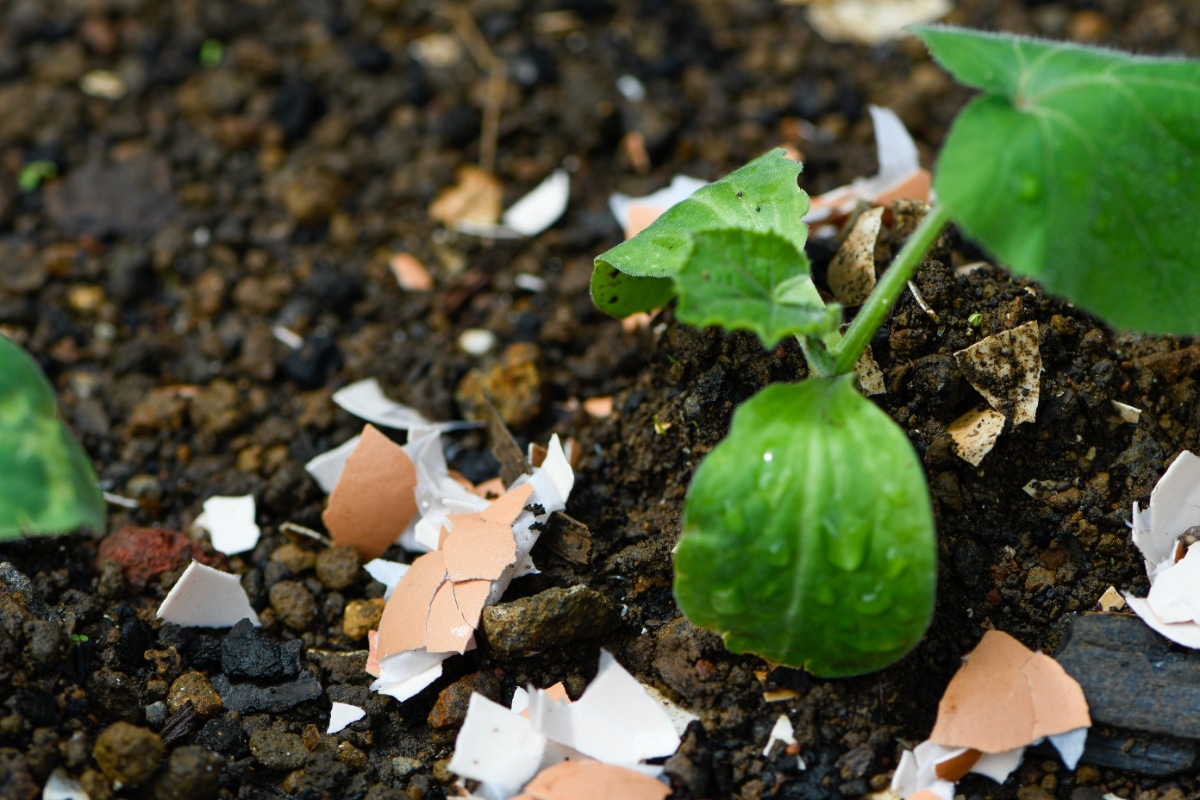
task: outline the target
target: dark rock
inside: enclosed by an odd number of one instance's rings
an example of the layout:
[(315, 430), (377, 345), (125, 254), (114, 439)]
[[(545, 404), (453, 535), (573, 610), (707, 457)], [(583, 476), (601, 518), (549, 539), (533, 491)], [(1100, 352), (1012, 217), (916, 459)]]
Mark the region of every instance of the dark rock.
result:
[(64, 629), (58, 622), (36, 619), (25, 622), (24, 631), (29, 654), (34, 664), (44, 670), (56, 666), (66, 655), (70, 642)]
[(39, 794), (41, 790), (36, 779), (32, 775), (28, 761), (24, 755), (12, 748), (0, 748), (0, 796), (8, 800), (34, 800)]
[(88, 683), (89, 702), (97, 709), (109, 717), (132, 723), (139, 722), (141, 704), (136, 681), (125, 673), (113, 670), (107, 667), (102, 667), (91, 674)]
[(489, 643), (494, 649), (508, 653), (541, 650), (604, 635), (620, 623), (620, 613), (607, 597), (583, 586), (573, 586), (568, 589), (552, 588), (531, 597), (488, 607), (483, 613), (482, 626)]
[(28, 577), (21, 572), (9, 562), (1, 562), (0, 567), (0, 581), (26, 613), (40, 619), (48, 620), (54, 618), (52, 611), (37, 593)]
[(324, 385), (332, 374), (338, 370), (343, 362), (341, 354), (334, 339), (330, 336), (314, 335), (307, 338), (299, 349), (291, 351), (285, 359), (283, 366), (285, 373), (300, 386), (305, 389), (316, 389)]
[(269, 687), (263, 687), (247, 682), (233, 685), (225, 675), (217, 675), (212, 678), (213, 686), (221, 696), (225, 708), (242, 713), (281, 712), (321, 696), (322, 688), (317, 678), (308, 672), (301, 672), (300, 676), (293, 681)]
[(269, 769), (290, 770), (298, 769), (306, 764), (310, 755), (300, 736), (288, 733), (283, 733), (271, 730), (253, 732), (249, 742), (250, 751), (258, 762)]
[(281, 581), (271, 586), (269, 590), (270, 603), (283, 624), (295, 631), (305, 631), (310, 629), (315, 619), (316, 605), (312, 592), (302, 583), (297, 581)]
[(1173, 737), (1144, 734), (1132, 734), (1128, 731), (1096, 724), (1089, 732), (1082, 761), (1096, 766), (1162, 777), (1195, 770), (1200, 763), (1200, 742)]
[(44, 192), (47, 212), (57, 225), (71, 235), (87, 234), (95, 237), (144, 235), (152, 233), (175, 215), (176, 207), (171, 184), (170, 164), (166, 158), (142, 152), (112, 165), (94, 159), (63, 180), (48, 185)]
[(465, 718), (472, 693), (478, 693), (494, 701), (499, 701), (500, 689), (498, 681), (492, 674), (485, 672), (477, 672), (462, 678), (441, 691), (435, 704), (429, 713), (427, 720), (430, 726), (436, 729), (445, 729), (460, 726)]
[(543, 547), (569, 563), (580, 565), (586, 565), (590, 563), (593, 550), (593, 544), (591, 532), (585, 524), (561, 512), (550, 514), (546, 530), (539, 539), (538, 546)]
[(242, 730), (240, 720), (236, 714), (228, 714), (224, 717), (208, 721), (198, 732), (194, 738), (195, 743), (215, 752), (234, 757), (240, 757), (245, 754), (247, 746), (246, 737)]
[(153, 786), (153, 800), (210, 800), (218, 795), (220, 787), (220, 771), (222, 758), (198, 745), (185, 745), (171, 752), (166, 768), (156, 779)]
[(290, 81), (280, 87), (272, 100), (269, 117), (281, 126), (286, 138), (291, 142), (304, 137), (325, 112), (325, 104), (319, 93), (311, 84), (300, 81)]
[(322, 551), (316, 558), (315, 566), (318, 577), (327, 588), (335, 590), (342, 590), (351, 585), (359, 577), (362, 564), (362, 557), (358, 550), (352, 546), (346, 545), (335, 545)]
[(672, 689), (685, 697), (691, 698), (714, 692), (719, 688), (707, 679), (711, 672), (698, 668), (697, 663), (703, 658), (705, 650), (714, 645), (714, 638), (719, 648), (719, 640), (712, 634), (698, 628), (684, 617), (678, 617), (660, 628), (656, 633), (656, 646), (654, 664), (664, 682)]
[(117, 644), (116, 649), (123, 668), (129, 672), (135, 672), (146, 664), (145, 652), (153, 647), (153, 634), (143, 620), (127, 604), (121, 604), (118, 608), (117, 614), (120, 625), (120, 639)]
[(300, 673), (300, 661), (303, 645), (299, 640), (280, 643), (264, 637), (249, 620), (241, 620), (226, 636), (221, 647), (221, 663), (224, 674), (231, 678), (273, 681), (294, 677)]
[(100, 734), (93, 749), (93, 757), (106, 777), (115, 784), (135, 788), (145, 783), (159, 767), (165, 754), (165, 748), (159, 735), (150, 730), (123, 722), (117, 722)]

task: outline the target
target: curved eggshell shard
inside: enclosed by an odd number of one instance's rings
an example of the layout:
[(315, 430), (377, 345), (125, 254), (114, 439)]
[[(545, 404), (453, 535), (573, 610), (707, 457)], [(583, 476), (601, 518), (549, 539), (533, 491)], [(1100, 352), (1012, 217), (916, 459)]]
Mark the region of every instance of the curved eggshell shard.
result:
[(416, 468), (406, 452), (369, 423), (365, 428), (358, 444), (350, 455), (330, 498), (322, 518), (335, 544), (348, 544), (357, 548), (367, 560), (379, 557), (399, 538), (418, 511), (414, 491), (417, 481)]
[(536, 775), (525, 788), (524, 794), (539, 800), (609, 800), (614, 797), (626, 800), (665, 800), (671, 789), (663, 783), (629, 768), (595, 761), (570, 760), (548, 767)]
[(992, 407), (1012, 420), (1014, 425), (1035, 421), (1039, 401), (1042, 364), (1039, 346), (1039, 326), (1035, 320), (1012, 329), (992, 335), (954, 354), (956, 362), (966, 379), (988, 402)]
[(425, 648), (430, 652), (451, 652), (464, 653), (472, 643), (475, 626), (467, 622), (455, 599), (454, 584), (445, 580), (437, 590), (429, 605), (426, 629)]
[(377, 656), (381, 660), (397, 652), (423, 648), (426, 642), (426, 626), (431, 604), (440, 586), (447, 580), (445, 563), (440, 550), (417, 557), (403, 577), (387, 603), (380, 621), (377, 643)]

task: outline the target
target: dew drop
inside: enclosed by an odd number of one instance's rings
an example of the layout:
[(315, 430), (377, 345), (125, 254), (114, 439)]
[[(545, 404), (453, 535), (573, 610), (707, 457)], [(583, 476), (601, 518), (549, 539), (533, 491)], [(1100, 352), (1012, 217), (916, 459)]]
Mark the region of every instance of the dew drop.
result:
[(772, 462), (774, 457), (773, 453), (769, 451), (763, 454), (763, 462)]

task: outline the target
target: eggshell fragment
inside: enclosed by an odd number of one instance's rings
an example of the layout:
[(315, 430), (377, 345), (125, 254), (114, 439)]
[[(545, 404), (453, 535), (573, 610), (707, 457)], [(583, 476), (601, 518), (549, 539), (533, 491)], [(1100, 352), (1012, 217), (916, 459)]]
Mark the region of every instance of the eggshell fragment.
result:
[(1126, 604), (1124, 599), (1118, 591), (1113, 586), (1109, 586), (1101, 596), (1098, 602), (1101, 611), (1106, 612), (1112, 612), (1121, 610)]
[(966, 413), (946, 426), (951, 439), (951, 450), (958, 456), (972, 465), (978, 467), (982, 460), (994, 447), (1004, 428), (1005, 418), (1000, 412), (989, 409), (976, 410)]
[(396, 253), (389, 258), (388, 265), (396, 279), (399, 287), (407, 291), (422, 292), (429, 291), (434, 288), (434, 282), (427, 269), (422, 262), (410, 253)]
[(348, 459), (322, 518), (335, 544), (348, 544), (355, 547), (368, 559), (378, 558), (398, 539), (418, 511), (414, 491), (417, 480), (416, 467), (405, 451), (372, 426), (367, 424), (358, 444)]
[(860, 306), (870, 294), (876, 283), (875, 268), (875, 248), (885, 208), (879, 206), (861, 213), (830, 263), (828, 270), (828, 280), (830, 288), (838, 302), (848, 307)]
[(431, 422), (414, 409), (404, 404), (396, 402), (386, 397), (376, 379), (368, 378), (345, 387), (332, 394), (333, 402), (350, 413), (377, 426), (392, 429), (445, 431), (476, 427), (477, 423), (461, 421), (443, 422)]
[(872, 349), (868, 346), (859, 358), (855, 365), (855, 370), (859, 378), (860, 388), (864, 396), (872, 396), (886, 393), (883, 373), (873, 356)]
[(229, 555), (250, 551), (257, 545), (261, 532), (255, 521), (256, 509), (255, 498), (251, 495), (233, 497), (213, 496), (203, 502), (203, 511), (192, 524), (209, 532), (214, 549)]
[(670, 788), (661, 782), (628, 768), (591, 761), (564, 761), (541, 771), (525, 788), (523, 793), (537, 800), (611, 800), (618, 797), (624, 800), (664, 800), (671, 792)]
[(903, 36), (907, 25), (938, 20), (950, 12), (954, 6), (950, 0), (834, 0), (811, 4), (807, 10), (808, 21), (823, 38), (831, 42), (852, 42), (868, 45), (874, 45)]
[(567, 207), (570, 193), (570, 177), (565, 169), (557, 169), (541, 183), (509, 208), (501, 217), (502, 224), (524, 236), (534, 236), (544, 231), (561, 218)]
[(965, 378), (988, 402), (992, 407), (1012, 420), (1015, 425), (1034, 421), (1039, 400), (1042, 363), (1038, 342), (1039, 328), (1036, 320), (988, 337), (954, 354), (956, 361)]
[(987, 753), (996, 754), (1026, 746), (1044, 737), (1090, 726), (1091, 720), (1081, 687), (1051, 657), (1034, 653), (1008, 634), (991, 629), (985, 633), (980, 643), (967, 657), (965, 665), (958, 671), (944, 693), (930, 741), (948, 747), (972, 748)]
[(365, 710), (353, 705), (334, 701), (332, 704), (329, 724), (327, 728), (327, 734), (334, 734), (344, 729), (349, 725), (367, 716)]
[(314, 479), (326, 494), (331, 493), (336, 486), (347, 461), (361, 438), (357, 436), (348, 440), (337, 447), (316, 456), (305, 464), (305, 469)]
[(503, 196), (502, 186), (494, 176), (474, 165), (467, 164), (460, 167), (457, 174), (457, 183), (439, 193), (429, 208), (429, 217), (449, 227), (455, 227), (462, 221), (494, 225), (499, 219)]
[(387, 603), (380, 621), (378, 644), (378, 655), (381, 660), (395, 653), (424, 648), (426, 636), (426, 626), (431, 604), (439, 588), (446, 579), (446, 570), (444, 558), (441, 552), (435, 551), (416, 558)]
[(457, 738), (454, 753), (447, 767), (459, 776), (483, 782), (479, 792), (483, 798), (504, 800), (516, 794), (536, 773), (541, 763), (546, 744), (546, 737), (535, 729), (530, 719), (517, 714), (475, 692), (470, 699), (466, 716)]
[(769, 755), (771, 749), (776, 740), (787, 744), (795, 744), (794, 727), (786, 715), (780, 714), (768, 736), (768, 740), (762, 751), (763, 756)]
[(438, 588), (429, 604), (427, 613), (426, 634), (421, 645), (431, 652), (456, 652), (462, 655), (474, 642), (474, 625), (467, 621), (455, 598), (454, 583), (445, 580)]
[(248, 619), (257, 627), (260, 623), (238, 576), (192, 561), (163, 601), (156, 613), (159, 619), (185, 627), (225, 628), (235, 626), (241, 619)]
[(609, 207), (624, 231), (626, 240), (631, 238), (651, 223), (664, 212), (676, 204), (688, 198), (697, 190), (707, 185), (705, 181), (676, 174), (668, 186), (649, 195), (635, 198), (615, 192), (609, 199)]

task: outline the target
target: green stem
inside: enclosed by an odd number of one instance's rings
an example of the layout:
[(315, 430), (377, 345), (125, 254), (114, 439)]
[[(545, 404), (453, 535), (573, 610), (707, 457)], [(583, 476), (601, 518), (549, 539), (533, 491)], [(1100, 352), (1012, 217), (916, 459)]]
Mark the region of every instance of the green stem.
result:
[(831, 350), (821, 338), (816, 336), (797, 336), (805, 356), (811, 375), (819, 378), (832, 377), (836, 374), (834, 370), (834, 359)]
[(944, 207), (935, 205), (928, 212), (874, 288), (839, 343), (831, 349), (834, 359), (835, 374), (845, 374), (854, 370), (855, 365), (931, 247), (951, 217)]

